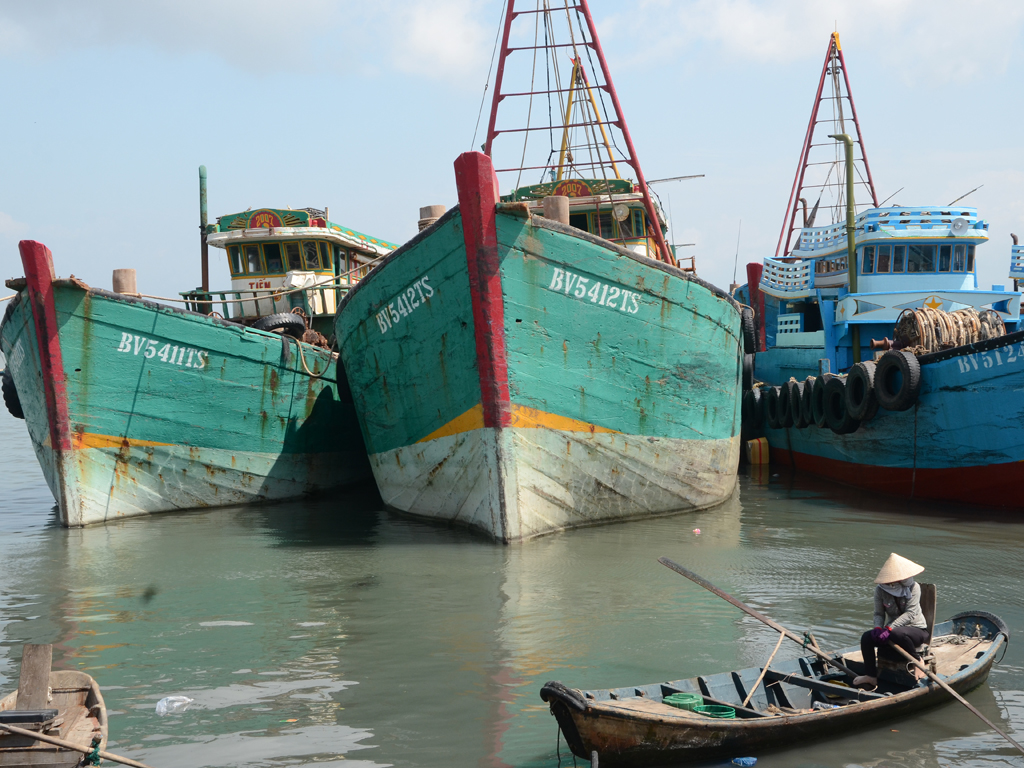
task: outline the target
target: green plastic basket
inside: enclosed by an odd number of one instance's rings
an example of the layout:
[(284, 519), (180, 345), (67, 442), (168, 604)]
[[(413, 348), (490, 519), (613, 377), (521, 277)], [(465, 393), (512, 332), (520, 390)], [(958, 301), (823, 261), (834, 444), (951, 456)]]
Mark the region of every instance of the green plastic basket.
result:
[(735, 719), (735, 709), (731, 707), (719, 705), (703, 705), (692, 708), (694, 712), (710, 717), (720, 719)]
[(674, 707), (686, 710), (694, 710), (695, 707), (702, 705), (704, 699), (700, 694), (683, 692), (669, 695), (663, 699), (664, 703)]

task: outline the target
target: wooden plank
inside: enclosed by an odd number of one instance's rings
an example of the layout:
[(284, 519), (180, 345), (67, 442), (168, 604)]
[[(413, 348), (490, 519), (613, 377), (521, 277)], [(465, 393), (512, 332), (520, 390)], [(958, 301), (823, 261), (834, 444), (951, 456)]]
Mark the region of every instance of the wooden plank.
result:
[(48, 644), (25, 644), (23, 648), (23, 652), (16, 705), (15, 710), (38, 710), (46, 708), (49, 678), (52, 660), (52, 646)]

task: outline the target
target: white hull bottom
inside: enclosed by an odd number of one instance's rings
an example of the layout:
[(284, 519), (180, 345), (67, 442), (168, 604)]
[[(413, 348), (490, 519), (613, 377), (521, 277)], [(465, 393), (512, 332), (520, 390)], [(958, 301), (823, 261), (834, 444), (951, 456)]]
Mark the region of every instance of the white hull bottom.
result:
[(725, 501), (734, 491), (741, 439), (695, 440), (644, 437), (610, 433), (571, 432), (544, 428), (481, 428), (369, 456), (384, 504), (398, 511), (468, 526), (507, 544), (574, 527), (705, 508)]
[(63, 453), (60, 458), (48, 447), (36, 449), (48, 484), (57, 500), (62, 526), (75, 527), (108, 522), (117, 519), (170, 511), (289, 499), (367, 480), (370, 474), (361, 449), (358, 453), (302, 454), (269, 454), (183, 446), (160, 446), (109, 448), (84, 448)]

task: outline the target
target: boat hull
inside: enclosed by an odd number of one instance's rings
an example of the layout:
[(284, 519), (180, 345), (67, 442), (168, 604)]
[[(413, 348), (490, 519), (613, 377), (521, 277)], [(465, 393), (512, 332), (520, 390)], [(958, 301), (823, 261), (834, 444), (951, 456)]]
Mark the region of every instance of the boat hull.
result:
[(0, 332), (0, 345), (16, 387), (34, 449), (65, 526), (81, 526), (150, 513), (297, 497), (369, 479), (370, 471), (347, 388), (336, 383), (335, 361), (327, 351), (213, 318), (91, 288), (76, 280), (53, 280), (50, 252), (38, 243), (22, 243), (27, 284), (8, 308)]
[[(727, 706), (739, 707), (746, 694), (745, 685), (752, 685), (762, 672), (758, 668), (720, 675), (612, 691), (581, 692), (558, 683), (548, 683), (541, 691), (573, 754), (588, 760), (597, 751), (601, 765), (630, 767), (671, 765), (762, 753), (867, 727), (883, 721), (888, 723), (951, 700), (947, 692), (935, 684), (919, 684), (903, 691), (835, 708), (792, 714), (715, 719), (668, 707), (660, 701), (665, 692), (685, 686), (707, 697), (712, 689)], [(954, 664), (951, 669), (962, 668), (944, 677), (945, 682), (962, 695), (984, 683), (993, 663), (1006, 645), (1005, 625), (991, 614), (978, 614), (987, 630), (995, 632), (982, 655), (967, 665)], [(771, 668), (782, 681), (797, 676), (821, 674), (820, 663), (810, 656), (786, 667), (780, 662)], [(860, 662), (849, 661), (848, 655), (857, 651), (848, 648), (844, 662), (860, 670)], [(760, 684), (755, 698), (764, 698), (765, 686)], [(716, 691), (710, 683), (719, 678), (723, 679)], [(947, 633), (953, 628), (949, 622), (944, 625)], [(943, 627), (936, 627), (937, 637)]]
[(384, 502), (395, 510), (470, 526), (501, 542), (518, 541), (565, 528), (712, 506), (733, 492), (739, 448), (740, 328), (738, 306), (724, 294), (679, 270), (557, 223), (531, 218), (525, 205), (498, 204), (488, 158), (472, 152), (455, 163), (461, 205), (386, 259), (345, 298), (336, 321), (336, 334), (375, 475)]
[[(1024, 421), (1024, 404), (1019, 395), (1024, 386), (1024, 331), (1002, 337), (921, 357), (921, 389), (915, 405), (903, 413), (881, 410), (852, 434), (838, 435), (823, 427), (765, 429), (773, 461), (859, 487), (898, 496), (1008, 508), (1023, 507), (1019, 490), (1024, 480), (1024, 433), (1018, 428)], [(820, 353), (807, 349), (808, 358)]]

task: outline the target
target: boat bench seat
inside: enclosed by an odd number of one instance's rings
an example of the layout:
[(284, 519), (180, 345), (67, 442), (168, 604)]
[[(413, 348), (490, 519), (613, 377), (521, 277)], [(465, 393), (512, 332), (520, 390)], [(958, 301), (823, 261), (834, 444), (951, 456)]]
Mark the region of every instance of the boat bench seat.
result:
[(0, 723), (19, 727), (31, 730), (37, 730), (42, 726), (55, 720), (59, 713), (57, 709), (41, 709), (39, 710), (12, 710), (0, 711)]

